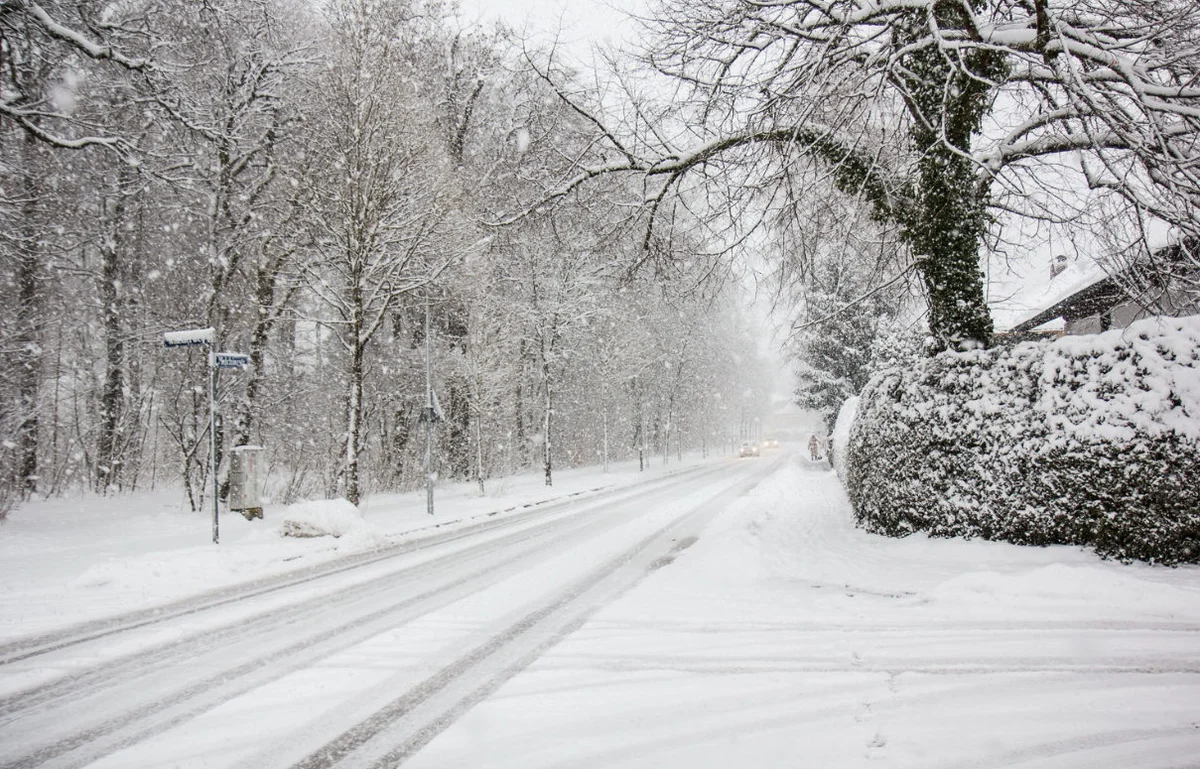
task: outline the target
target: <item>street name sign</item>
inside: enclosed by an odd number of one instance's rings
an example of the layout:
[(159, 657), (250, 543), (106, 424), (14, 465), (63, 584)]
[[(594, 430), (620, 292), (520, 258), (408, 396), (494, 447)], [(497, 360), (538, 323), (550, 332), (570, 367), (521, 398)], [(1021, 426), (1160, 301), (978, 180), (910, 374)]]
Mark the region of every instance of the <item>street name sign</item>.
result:
[(218, 368), (225, 369), (244, 369), (250, 365), (250, 356), (245, 354), (233, 352), (216, 352), (214, 355), (215, 364)]
[(183, 330), (167, 332), (163, 334), (163, 343), (166, 348), (206, 345), (211, 345), (214, 337), (214, 329), (210, 328)]

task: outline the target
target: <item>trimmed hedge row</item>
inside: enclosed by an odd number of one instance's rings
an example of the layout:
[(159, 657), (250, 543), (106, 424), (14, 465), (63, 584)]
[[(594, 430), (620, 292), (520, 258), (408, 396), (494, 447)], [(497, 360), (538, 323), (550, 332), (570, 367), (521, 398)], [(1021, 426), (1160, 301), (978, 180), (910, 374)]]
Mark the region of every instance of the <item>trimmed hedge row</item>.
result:
[(1020, 344), (1015, 347), (914, 358), (876, 374), (863, 391), (847, 449), (847, 487), (859, 525), (878, 533), (901, 537), (918, 530), (945, 537), (981, 537), (1032, 545), (1065, 544), (1090, 546), (1106, 557), (1170, 564), (1200, 562), (1200, 316), (1186, 319), (1152, 319), (1099, 335)]

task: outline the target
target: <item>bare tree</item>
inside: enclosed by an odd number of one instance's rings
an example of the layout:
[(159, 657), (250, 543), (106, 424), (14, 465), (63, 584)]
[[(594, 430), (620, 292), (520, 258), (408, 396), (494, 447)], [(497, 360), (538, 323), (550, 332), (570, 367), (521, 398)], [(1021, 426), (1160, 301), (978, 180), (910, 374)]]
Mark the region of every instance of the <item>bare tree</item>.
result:
[(645, 180), (644, 199), (654, 222), (669, 195), (700, 185), (717, 191), (716, 219), (763, 221), (756, 213), (786, 204), (786, 178), (797, 175), (863, 200), (877, 220), (898, 224), (926, 290), (931, 330), (943, 345), (960, 347), (989, 342), (993, 327), (983, 297), (979, 252), (1000, 211), (1039, 216), (1054, 214), (1064, 197), (1040, 195), (1044, 184), (1060, 185), (1062, 164), (1072, 165), (1086, 184), (1129, 201), (1139, 209), (1195, 233), (1200, 187), (1196, 161), (1200, 146), (1200, 7), (1185, 0), (919, 0), (660, 0), (650, 14), (647, 62), (677, 85), (673, 103), (686, 105), (685, 117), (672, 121), (651, 107), (635, 104), (625, 124), (607, 123), (567, 81), (544, 69), (563, 97), (596, 124), (604, 140), (539, 202), (568, 194), (592, 178), (617, 173), (636, 174)]
[(345, 387), (346, 422), (343, 460), (339, 474), (340, 492), (357, 505), (361, 495), (359, 466), (364, 426), (363, 390), (369, 344), (390, 317), (398, 297), (429, 285), (450, 263), (449, 255), (433, 251), (446, 217), (444, 156), (438, 153), (408, 68), (419, 38), (421, 15), (406, 3), (377, 4), (347, 0), (332, 7), (332, 64), (322, 77), (314, 124), (322, 132), (315, 152), (321, 155), (314, 212), (317, 259), (306, 267), (309, 287), (332, 313), (321, 321), (336, 336), (346, 356)]
[(505, 294), (514, 304), (523, 342), (522, 348), (531, 352), (539, 403), (540, 427), (537, 440), (544, 479), (547, 486), (553, 483), (558, 389), (564, 369), (572, 355), (570, 333), (579, 326), (587, 324), (600, 310), (600, 302), (611, 272), (608, 262), (597, 251), (572, 249), (569, 244), (578, 243), (580, 232), (576, 229), (566, 232), (567, 222), (543, 220), (523, 229), (519, 238), (497, 252), (506, 262), (504, 279), (508, 285)]
[(0, 4), (0, 217), (9, 236), (0, 239), (9, 284), (16, 286), (16, 295), (4, 304), (16, 313), (0, 345), (12, 348), (20, 375), (13, 392), (5, 392), (2, 422), (13, 424), (12, 442), (6, 428), (4, 441), (17, 447), (3, 450), (3, 455), (18, 454), (13, 470), (23, 494), (36, 490), (39, 475), (38, 452), (45, 318), (51, 293), (47, 229), (52, 226), (53, 161), (48, 150), (83, 150), (96, 147), (128, 152), (130, 142), (115, 132), (85, 104), (91, 92), (107, 97), (102, 83), (91, 89), (79, 88), (87, 78), (117, 72), (127, 78), (144, 78), (153, 68), (145, 53), (147, 40), (142, 27), (148, 9), (116, 9), (102, 3), (30, 2), (26, 0), (8, 0)]
[[(754, 347), (729, 316), (714, 317), (694, 291), (712, 265), (683, 269), (680, 231), (660, 222), (649, 240), (631, 225), (644, 215), (624, 205), (637, 180), (612, 178), (557, 212), (545, 209), (509, 227), (493, 226), (515, 197), (531, 198), (606, 140), (588, 116), (572, 108), (525, 64), (513, 35), (462, 29), (440, 0), (339, 0), (312, 11), (283, 0), (179, 4), (0, 0), (0, 348), (9, 364), (0, 373), (0, 513), (22, 497), (87, 486), (102, 492), (180, 485), (194, 510), (208, 485), (207, 359), (201, 350), (163, 352), (161, 331), (214, 324), (227, 348), (250, 352), (251, 372), (221, 380), (218, 395), (238, 413), (215, 437), (227, 444), (263, 441), (279, 499), (338, 492), (357, 502), (376, 481), (399, 489), (412, 484), (413, 435), (424, 389), (413, 371), (420, 343), (414, 318), (432, 296), (439, 392), (450, 418), (437, 444), (454, 475), (476, 479), (536, 465), (549, 482), (563, 465), (636, 456), (627, 441), (639, 429), (646, 445), (677, 453), (715, 428), (744, 389), (732, 351)], [(629, 271), (648, 242), (654, 269)], [(677, 210), (697, 203), (681, 195)]]

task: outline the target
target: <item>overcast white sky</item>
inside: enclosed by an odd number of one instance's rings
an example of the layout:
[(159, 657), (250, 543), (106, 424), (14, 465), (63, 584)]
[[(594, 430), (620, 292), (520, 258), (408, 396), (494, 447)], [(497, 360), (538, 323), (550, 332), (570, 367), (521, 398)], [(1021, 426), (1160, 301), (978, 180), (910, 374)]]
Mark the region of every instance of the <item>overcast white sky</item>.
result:
[(465, 17), (498, 18), (505, 20), (515, 29), (522, 30), (526, 26), (538, 36), (551, 35), (561, 28), (563, 41), (569, 43), (582, 55), (591, 43), (601, 43), (611, 40), (615, 42), (630, 33), (631, 25), (620, 9), (643, 7), (644, 3), (637, 0), (460, 0)]

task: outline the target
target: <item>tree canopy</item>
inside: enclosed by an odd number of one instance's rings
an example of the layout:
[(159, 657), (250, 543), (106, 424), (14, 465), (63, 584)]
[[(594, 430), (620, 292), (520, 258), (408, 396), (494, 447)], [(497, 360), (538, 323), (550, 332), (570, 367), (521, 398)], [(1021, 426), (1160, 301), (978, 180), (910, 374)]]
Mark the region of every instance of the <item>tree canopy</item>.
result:
[(644, 98), (616, 121), (579, 94), (560, 87), (561, 95), (604, 127), (604, 140), (579, 167), (546, 194), (551, 200), (598, 176), (627, 172), (643, 177), (651, 227), (663, 211), (663, 201), (699, 185), (721, 188), (722, 201), (715, 216), (760, 223), (753, 210), (774, 207), (781, 217), (804, 215), (785, 191), (798, 185), (832, 187), (865, 203), (878, 221), (898, 225), (924, 284), (931, 331), (944, 347), (988, 344), (993, 328), (984, 299), (979, 253), (1004, 216), (1060, 219), (1079, 214), (1090, 190), (1112, 196), (1134, 217), (1158, 219), (1193, 235), (1200, 230), (1200, 6), (1182, 0), (658, 0), (646, 16), (647, 40), (643, 61), (674, 83), (669, 111)]

